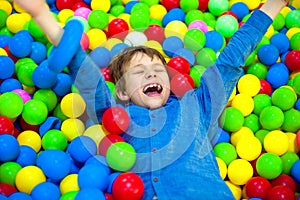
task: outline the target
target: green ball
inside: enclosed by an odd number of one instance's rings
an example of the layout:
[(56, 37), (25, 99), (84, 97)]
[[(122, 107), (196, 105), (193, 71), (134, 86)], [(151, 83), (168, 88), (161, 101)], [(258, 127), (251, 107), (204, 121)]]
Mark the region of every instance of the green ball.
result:
[(199, 87), (201, 83), (201, 77), (203, 73), (204, 73), (207, 68), (203, 66), (199, 65), (197, 65), (193, 66), (190, 70), (190, 75), (192, 78), (195, 84), (195, 87)]
[(125, 12), (125, 7), (122, 5), (116, 5), (112, 6), (112, 7), (109, 12), (111, 13), (109, 14), (111, 14), (116, 17), (117, 17), (121, 14)]
[(243, 126), (250, 128), (254, 133), (258, 131), (260, 128), (259, 118), (256, 114), (252, 113), (251, 114), (246, 117), (245, 117)]
[(266, 135), (270, 132), (269, 130), (261, 129), (256, 132), (255, 133), (255, 137), (259, 139), (259, 140), (262, 144), (263, 146), (264, 139)]
[(279, 176), (282, 172), (283, 168), (283, 164), (281, 158), (277, 155), (273, 153), (264, 153), (257, 159), (256, 166), (257, 173), (261, 176), (267, 179), (273, 179)]
[(102, 30), (106, 28), (107, 27), (109, 23), (109, 19), (108, 15), (105, 11), (101, 10), (92, 10), (88, 17), (88, 23), (91, 28), (97, 28)]
[(109, 147), (107, 151), (106, 158), (108, 164), (113, 170), (124, 172), (130, 170), (134, 165), (136, 161), (136, 153), (134, 149), (129, 143), (123, 142), (117, 142), (115, 143), (114, 143)]
[(61, 109), (60, 103), (58, 104), (57, 104), (53, 112), (53, 115), (58, 118), (62, 121), (63, 121), (67, 119), (68, 119), (68, 117), (64, 115), (64, 114)]
[(229, 10), (229, 1), (227, 0), (210, 0), (208, 4), (208, 9), (213, 15), (218, 16), (224, 12)]
[(156, 18), (150, 18), (149, 25), (157, 25), (161, 27), (163, 26), (162, 23), (162, 21)]
[(54, 129), (51, 129), (44, 134), (42, 138), (42, 146), (44, 150), (60, 150), (64, 151), (66, 148), (68, 144), (68, 141), (65, 135), (62, 131)]
[(295, 104), (297, 100), (295, 93), (290, 89), (286, 87), (278, 87), (272, 94), (272, 98), (271, 96), (272, 103), (273, 105), (278, 107), (282, 110), (284, 111), (289, 109), (293, 107), (294, 107)]
[(188, 12), (187, 13), (185, 16), (185, 22), (187, 26), (192, 22), (196, 20), (199, 20), (204, 21), (204, 15), (202, 11), (195, 9), (197, 10), (191, 10)]
[(159, 4), (159, 0), (141, 0), (138, 2), (143, 3), (144, 3), (148, 5), (149, 7), (153, 5)]
[(274, 20), (273, 21), (272, 26), (273, 24), (274, 30), (279, 31), (285, 26), (285, 18), (283, 14), (282, 13), (278, 13)]
[(0, 31), (0, 35), (6, 35), (12, 37), (14, 34), (10, 32), (8, 28), (7, 27), (3, 27)]
[(15, 72), (18, 73), (19, 68), (24, 65), (24, 66), (33, 64), (35, 63), (34, 60), (31, 59), (31, 58), (23, 57), (25, 58), (21, 58), (16, 61), (15, 66)]
[(261, 40), (258, 44), (255, 49), (255, 52), (257, 52), (260, 47), (267, 44), (270, 44), (270, 41), (268, 37), (264, 36), (263, 36)]
[(38, 24), (32, 19), (28, 22), (28, 30), (33, 37), (36, 38), (40, 38), (45, 36), (45, 34)]
[(245, 66), (248, 66), (254, 63), (255, 61), (257, 52), (255, 51), (254, 51), (246, 58), (245, 62)]
[(244, 122), (244, 117), (242, 113), (239, 109), (232, 107), (227, 107), (223, 112), (220, 117), (219, 122), (221, 127), (223, 127), (223, 129), (230, 132), (234, 132), (237, 131), (243, 126)]
[(285, 174), (290, 175), (290, 173), (291, 169), (295, 162), (299, 160), (299, 156), (295, 153), (290, 151), (288, 151), (280, 157), (282, 161), (283, 165), (283, 168), (282, 173)]
[(237, 153), (235, 148), (232, 144), (224, 142), (223, 142), (216, 144), (213, 149), (216, 156), (217, 157), (221, 159), (225, 162), (227, 166), (234, 160), (237, 158)]
[(269, 130), (275, 130), (281, 127), (284, 121), (284, 116), (283, 111), (279, 108), (275, 106), (267, 106), (269, 107), (265, 107), (261, 112), (259, 116), (260, 123), (263, 128)]
[(197, 0), (180, 0), (180, 8), (186, 13), (192, 10), (197, 10), (199, 5), (199, 1)]
[(252, 74), (259, 78), (261, 80), (265, 80), (268, 72), (268, 70), (267, 66), (259, 62), (257, 62), (249, 66), (247, 70), (247, 74)]
[(293, 89), (294, 89), (297, 95), (300, 95), (300, 74), (297, 74), (294, 78), (292, 84)]
[(300, 10), (294, 10), (290, 11), (286, 16), (285, 21), (285, 26), (289, 29), (293, 27), (296, 27), (300, 28)]
[(143, 31), (141, 30), (145, 30), (150, 24), (150, 15), (146, 13), (140, 12), (133, 12), (131, 15), (130, 20), (130, 24), (133, 29)]
[(15, 182), (16, 176), (20, 169), (22, 169), (22, 166), (19, 164), (15, 162), (6, 162), (0, 165), (0, 183), (5, 183), (9, 184), (13, 186), (15, 186)]
[(45, 103), (49, 112), (53, 110), (56, 106), (58, 101), (58, 99), (54, 91), (50, 89), (40, 89), (34, 93), (33, 98), (34, 99), (40, 100)]
[(297, 33), (296, 33), (291, 37), (290, 41), (290, 45), (292, 50), (300, 50), (300, 32)]
[(196, 59), (197, 65), (200, 65), (206, 67), (206, 68), (214, 64), (217, 58), (216, 53), (213, 49), (205, 47), (198, 51), (196, 55)]
[(5, 116), (9, 118), (13, 119), (17, 117), (22, 113), (23, 107), (24, 105), (21, 97), (17, 94), (13, 92), (6, 92), (1, 95), (0, 96), (0, 115)]
[(9, 14), (5, 13), (7, 12), (2, 9), (0, 9), (0, 28), (2, 28), (6, 26), (6, 22), (8, 15)]
[(22, 116), (25, 122), (31, 125), (39, 125), (44, 122), (47, 117), (48, 113), (48, 111), (47, 107), (44, 102), (41, 101), (36, 99), (31, 99), (24, 104), (23, 113), (22, 111)]
[(150, 16), (150, 8), (146, 3), (140, 2), (138, 3), (137, 3), (133, 6), (132, 6), (130, 14), (132, 15), (134, 13), (143, 13), (148, 16)]
[(195, 28), (188, 30), (185, 35), (183, 40), (185, 47), (193, 51), (198, 51), (203, 48), (206, 42), (206, 37), (204, 33), (200, 30)]
[(283, 130), (287, 132), (293, 132), (293, 133), (297, 132), (300, 128), (300, 111), (296, 109), (293, 108), (284, 112), (284, 121), (282, 127)]
[(254, 102), (254, 106), (253, 113), (257, 115), (260, 115), (261, 112), (264, 108), (272, 105), (271, 98), (269, 95), (265, 94), (257, 94), (257, 95), (253, 97)]
[(78, 192), (79, 191), (71, 191), (69, 192), (68, 192), (62, 195), (59, 200), (74, 200)]
[(116, 100), (116, 91), (115, 84), (113, 82), (107, 81), (106, 82), (106, 83), (111, 93)]
[(216, 22), (216, 31), (220, 32), (225, 38), (229, 38), (238, 30), (239, 24), (238, 26), (238, 21), (233, 16), (229, 15), (223, 15), (218, 18)]
[(32, 75), (37, 66), (37, 64), (33, 62), (28, 62), (18, 67), (17, 74), (18, 80), (23, 84), (27, 86), (34, 86), (34, 83), (32, 79)]

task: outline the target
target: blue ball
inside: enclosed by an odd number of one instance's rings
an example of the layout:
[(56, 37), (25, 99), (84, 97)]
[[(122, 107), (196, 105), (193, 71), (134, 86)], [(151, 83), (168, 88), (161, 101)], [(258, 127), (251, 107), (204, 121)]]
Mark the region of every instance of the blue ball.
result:
[(96, 164), (97, 165), (88, 164), (90, 165), (85, 165), (85, 166), (81, 168), (78, 174), (78, 184), (81, 189), (84, 188), (96, 188), (102, 191), (105, 191), (108, 186), (109, 182), (109, 174), (108, 174), (106, 169)]
[(31, 196), (33, 200), (41, 200), (39, 199), (48, 200), (57, 200), (60, 198), (61, 194), (58, 186), (50, 182), (42, 182), (34, 187), (31, 193)]
[(277, 47), (277, 48), (279, 52), (279, 54), (280, 54), (284, 53), (288, 51), (290, 47), (290, 43), (289, 39), (285, 34), (281, 33), (278, 33), (274, 35), (270, 38), (270, 44), (272, 44)]
[(16, 192), (12, 194), (7, 198), (10, 200), (32, 200), (31, 196), (25, 193), (21, 192)]
[(84, 189), (80, 189), (77, 194), (74, 200), (106, 200), (106, 199), (103, 192), (100, 190), (96, 188), (82, 188)]
[(228, 142), (226, 143), (230, 142), (230, 134), (228, 132), (221, 128), (219, 128), (220, 133), (219, 134), (219, 138), (218, 136), (216, 144), (219, 143), (224, 142)]
[(235, 3), (231, 6), (230, 11), (234, 13), (238, 17), (238, 21), (241, 22), (244, 17), (250, 13), (248, 6), (244, 3), (242, 2), (238, 2), (236, 3)]
[(24, 36), (28, 38), (32, 43), (34, 40), (29, 31), (27, 30), (21, 30), (19, 31), (14, 35), (17, 36)]
[(99, 167), (103, 167), (107, 172), (109, 175), (111, 171), (106, 161), (106, 157), (101, 155), (96, 155), (91, 157), (85, 162), (85, 165), (89, 165), (90, 164), (95, 165), (99, 165)]
[(0, 56), (0, 79), (5, 79), (10, 78), (13, 74), (15, 70), (15, 66), (13, 61), (10, 57), (6, 56)]
[(131, 12), (132, 7), (136, 4), (140, 2), (137, 1), (129, 1), (125, 6), (125, 13), (130, 14)]
[(173, 57), (174, 53), (178, 50), (184, 47), (184, 45), (182, 41), (179, 37), (175, 36), (171, 36), (167, 38), (163, 41), (162, 45), (164, 53), (170, 57)]
[(30, 38), (23, 34), (18, 34), (20, 35), (15, 34), (9, 42), (8, 47), (10, 51), (12, 54), (13, 55), (19, 58), (26, 57), (31, 53), (31, 50), (32, 42)]
[(296, 108), (299, 112), (300, 110), (300, 99), (299, 97), (295, 104), (295, 110)]
[(39, 133), (42, 138), (46, 132), (52, 129), (60, 130), (61, 124), (61, 119), (60, 119), (56, 117), (51, 116), (49, 117), (40, 125), (39, 129)]
[(269, 68), (266, 78), (266, 79), (271, 85), (273, 89), (275, 89), (279, 87), (287, 84), (289, 80), (289, 73), (288, 69), (285, 64), (281, 63), (277, 63), (273, 65)]
[(71, 88), (72, 84), (71, 78), (68, 74), (64, 73), (58, 73), (57, 76), (57, 80), (55, 84), (51, 89), (56, 93), (56, 95), (61, 97), (66, 95), (67, 94), (71, 92)]
[(30, 54), (30, 58), (34, 61), (35, 61), (35, 63), (39, 64), (46, 59), (47, 55), (47, 47), (43, 44), (39, 42), (33, 42), (32, 45), (32, 50)]
[(112, 194), (112, 190), (113, 184), (116, 178), (121, 174), (123, 173), (120, 172), (115, 172), (109, 175), (109, 181), (108, 188), (105, 190), (109, 193)]
[(42, 169), (42, 170), (47, 177), (53, 180), (60, 180), (62, 179), (69, 174), (71, 166), (71, 160), (69, 156), (64, 151), (58, 150), (46, 150), (42, 152), (41, 152), (38, 157), (36, 163), (37, 166)]
[(97, 154), (97, 146), (96, 144), (90, 137), (86, 136), (79, 136), (77, 137), (71, 141), (68, 147), (68, 151), (72, 158), (76, 161), (82, 163), (86, 162), (89, 158)]
[(266, 45), (262, 45), (258, 50), (257, 55), (259, 60), (262, 64), (269, 65), (269, 66), (275, 64), (279, 56), (279, 52), (276, 46), (272, 44), (264, 44)]
[(298, 183), (300, 183), (300, 160), (297, 160), (293, 165), (291, 169), (291, 175), (294, 180)]
[(22, 85), (19, 80), (13, 78), (10, 78), (6, 79), (1, 83), (0, 88), (0, 93), (4, 94), (3, 93), (12, 91), (16, 89), (23, 89)]
[(130, 46), (124, 43), (119, 43), (115, 45), (111, 48), (110, 52), (111, 56), (112, 59), (115, 55), (117, 55), (121, 53), (121, 52), (124, 48), (128, 48)]
[(47, 89), (53, 87), (56, 83), (58, 76), (57, 74), (48, 68), (48, 61), (46, 60), (44, 60), (40, 65), (35, 68), (32, 74), (32, 80), (34, 84), (38, 87), (42, 89)]
[(32, 147), (25, 145), (21, 145), (20, 148), (20, 152), (18, 156), (15, 161), (16, 162), (22, 166), (22, 167), (34, 165), (36, 164), (37, 155), (35, 151)]
[(4, 48), (8, 45), (10, 40), (11, 40), (11, 37), (7, 35), (0, 35), (0, 47), (3, 48)]
[(18, 142), (16, 138), (13, 136), (9, 134), (0, 134), (0, 162), (5, 162), (15, 160), (19, 154), (20, 150), (20, 147)]
[(209, 31), (205, 33), (206, 39), (205, 47), (210, 48), (216, 52), (217, 52), (223, 47), (225, 40), (221, 33), (217, 31), (213, 30), (212, 30), (210, 31)]
[(91, 59), (92, 59), (99, 68), (104, 68), (108, 66), (111, 60), (111, 56), (110, 52), (107, 48), (103, 47), (98, 47), (94, 49), (90, 54)]
[(182, 49), (178, 49), (174, 54), (173, 57), (178, 56), (180, 56), (184, 58), (189, 62), (191, 66), (195, 64), (195, 59), (196, 61), (194, 53), (193, 54), (192, 50), (185, 48), (180, 48)]
[(170, 10), (164, 15), (164, 16), (162, 20), (162, 23), (164, 27), (169, 23), (170, 23), (170, 22), (175, 20), (184, 22), (185, 18), (185, 14), (183, 10), (179, 8), (174, 8)]
[(0, 192), (0, 200), (8, 200), (8, 198), (2, 194)]

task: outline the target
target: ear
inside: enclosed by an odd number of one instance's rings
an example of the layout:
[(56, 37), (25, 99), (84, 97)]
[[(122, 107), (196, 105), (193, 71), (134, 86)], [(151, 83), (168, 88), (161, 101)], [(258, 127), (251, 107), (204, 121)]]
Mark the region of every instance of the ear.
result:
[(130, 97), (129, 99), (129, 96), (126, 91), (122, 91), (121, 89), (117, 88), (116, 89), (116, 94), (118, 98), (122, 101), (129, 101)]

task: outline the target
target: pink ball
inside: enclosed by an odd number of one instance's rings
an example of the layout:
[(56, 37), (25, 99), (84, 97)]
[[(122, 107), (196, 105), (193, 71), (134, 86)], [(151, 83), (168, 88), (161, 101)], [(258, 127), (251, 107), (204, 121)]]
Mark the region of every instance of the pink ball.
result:
[(192, 21), (189, 25), (188, 28), (189, 30), (193, 28), (195, 28), (200, 30), (205, 33), (208, 31), (208, 27), (205, 22), (204, 22), (200, 20), (194, 20), (196, 21)]
[(11, 92), (13, 92), (19, 95), (21, 98), (24, 104), (29, 100), (31, 100), (32, 99), (30, 95), (27, 91), (20, 89), (16, 89)]
[(83, 31), (82, 37), (80, 41), (80, 46), (81, 44), (82, 49), (86, 51), (89, 47), (89, 39), (86, 33), (84, 32)]
[(91, 11), (91, 9), (85, 7), (81, 7), (77, 9), (76, 9), (74, 13), (74, 16), (78, 16), (82, 17), (87, 20), (88, 20), (88, 17)]

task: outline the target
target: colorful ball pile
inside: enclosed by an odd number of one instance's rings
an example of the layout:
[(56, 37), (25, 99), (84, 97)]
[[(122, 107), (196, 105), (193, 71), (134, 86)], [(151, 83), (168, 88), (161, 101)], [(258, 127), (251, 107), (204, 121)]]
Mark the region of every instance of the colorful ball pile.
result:
[[(208, 66), (214, 63), (228, 41), (249, 16), (252, 11), (260, 6), (265, 1), (255, 0), (236, 1), (232, 0), (101, 0), (59, 0), (47, 2), (52, 13), (69, 34), (73, 42), (67, 49), (52, 46), (45, 34), (28, 13), (14, 2), (3, 0), (0, 3), (0, 199), (35, 199), (39, 198), (68, 200), (75, 199), (96, 199), (137, 200), (142, 198), (145, 189), (142, 181), (138, 175), (129, 171), (134, 166), (136, 159), (135, 149), (120, 136), (129, 127), (130, 119), (126, 111), (120, 107), (112, 107), (104, 112), (101, 124), (92, 124), (86, 114), (86, 104), (73, 83), (67, 68), (79, 46), (92, 60), (104, 77), (110, 91), (115, 96), (115, 84), (109, 75), (108, 65), (112, 57), (128, 46), (144, 45), (157, 49), (165, 58), (170, 69), (172, 93), (181, 97), (188, 90), (201, 86), (200, 78)], [(296, 185), (300, 184), (300, 163), (298, 154), (300, 147), (300, 25), (300, 4), (296, 1), (291, 1), (290, 5), (284, 8), (276, 18), (256, 50), (247, 59), (245, 65), (245, 74), (241, 77), (228, 102), (228, 106), (223, 112), (219, 122), (222, 133), (213, 150), (216, 154), (221, 176), (237, 199), (296, 199), (300, 193)]]

